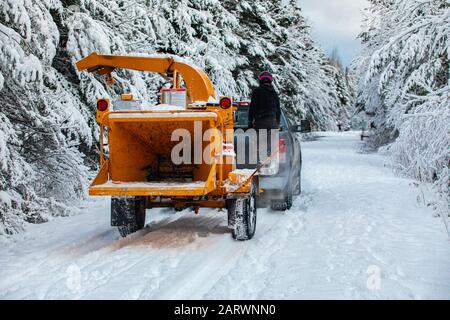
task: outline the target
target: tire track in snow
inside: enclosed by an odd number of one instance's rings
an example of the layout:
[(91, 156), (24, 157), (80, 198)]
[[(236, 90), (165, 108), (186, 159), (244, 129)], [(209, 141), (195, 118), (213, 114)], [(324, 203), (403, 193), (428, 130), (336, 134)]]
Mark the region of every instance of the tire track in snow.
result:
[(199, 299), (204, 298), (207, 294), (221, 278), (227, 275), (236, 265), (237, 261), (252, 249), (251, 241), (257, 241), (258, 238), (267, 233), (279, 223), (284, 215), (278, 213), (276, 214), (268, 213), (267, 210), (259, 210), (263, 213), (258, 213), (258, 217), (257, 232), (253, 240), (245, 242), (239, 242), (232, 239), (231, 237), (223, 238), (218, 241), (206, 251), (196, 256), (191, 270), (180, 275), (171, 281), (177, 285), (164, 290), (155, 296), (159, 299)]
[[(85, 279), (88, 283), (92, 281), (94, 285), (80, 295), (85, 298), (96, 297), (100, 291), (104, 294), (113, 294), (110, 288), (121, 288), (125, 276), (130, 275), (128, 286), (132, 287), (122, 293), (120, 297), (133, 299), (142, 298), (149, 298), (149, 288), (151, 293), (158, 290), (163, 282), (175, 272), (180, 263), (185, 257), (192, 246), (197, 246), (196, 242), (198, 231), (212, 230), (220, 223), (217, 218), (223, 214), (216, 211), (209, 211), (210, 215), (202, 217), (188, 217), (194, 213), (187, 212), (159, 222), (151, 224), (145, 229), (129, 237), (117, 241), (99, 255), (98, 260), (102, 260), (101, 264), (93, 264), (82, 268), (88, 274), (94, 269), (93, 279)], [(115, 266), (114, 270), (99, 277), (95, 270), (100, 270), (112, 264), (108, 259), (108, 255), (115, 257), (123, 257), (124, 263), (120, 266)], [(139, 251), (133, 250), (139, 247)], [(146, 280), (142, 284), (142, 279)]]
[[(119, 236), (117, 231), (108, 227), (107, 234), (115, 234), (114, 238), (100, 245), (94, 244), (83, 238), (79, 239), (75, 243), (65, 242), (62, 238), (55, 242), (59, 245), (47, 247), (43, 248), (33, 255), (40, 256), (39, 263), (30, 265), (30, 256), (19, 256), (18, 263), (14, 260), (9, 265), (10, 269), (20, 269), (19, 264), (24, 270), (11, 276), (6, 277), (6, 271), (2, 265), (0, 273), (5, 274), (0, 283), (0, 295), (5, 297), (14, 296), (22, 298), (33, 297), (41, 298), (52, 297), (82, 298), (88, 295), (94, 295), (114, 279), (124, 280), (120, 275), (141, 267), (149, 274), (154, 273), (153, 282), (161, 281), (160, 276), (161, 272), (155, 272), (155, 270), (165, 266), (172, 268), (177, 267), (177, 260), (172, 257), (165, 259), (166, 254), (160, 255), (153, 247), (156, 241), (161, 249), (172, 248), (181, 248), (191, 241), (180, 242), (180, 231), (185, 234), (194, 233), (202, 229), (202, 225), (214, 224), (210, 229), (216, 225), (218, 213), (203, 217), (199, 220), (194, 217), (190, 219), (186, 216), (194, 214), (187, 211), (182, 214), (174, 214), (170, 216), (149, 224), (147, 228), (127, 238), (116, 240)], [(74, 267), (80, 270), (82, 290), (74, 293), (69, 290), (66, 285), (68, 267)], [(28, 292), (27, 286), (39, 286), (39, 292)], [(104, 230), (99, 234), (95, 234), (88, 239), (103, 239)], [(53, 288), (58, 288), (58, 296), (48, 294)], [(19, 280), (29, 279), (33, 282), (21, 285)], [(166, 232), (172, 225), (176, 225), (171, 232)], [(189, 220), (197, 220), (192, 222), (189, 227)], [(44, 227), (51, 226), (51, 222)], [(48, 274), (54, 275), (48, 278)], [(88, 250), (93, 248), (93, 252)]]
[[(211, 289), (201, 296), (203, 298), (224, 299), (257, 299), (266, 286), (266, 280), (265, 273), (271, 271), (271, 263), (276, 257), (278, 251), (285, 246), (286, 243), (292, 235), (302, 231), (304, 220), (302, 211), (282, 213), (269, 210), (265, 210), (265, 218), (271, 216), (272, 223), (266, 223), (263, 228), (258, 231), (258, 236), (246, 243), (246, 249), (240, 256), (236, 257), (233, 268), (227, 270)], [(292, 209), (298, 208), (305, 205), (304, 201), (296, 200)], [(239, 286), (234, 285), (239, 282)]]

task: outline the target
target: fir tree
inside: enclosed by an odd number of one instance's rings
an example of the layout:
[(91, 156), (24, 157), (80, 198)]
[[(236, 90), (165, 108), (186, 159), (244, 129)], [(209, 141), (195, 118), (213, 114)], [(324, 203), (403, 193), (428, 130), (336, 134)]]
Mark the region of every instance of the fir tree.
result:
[(364, 31), (360, 36), (364, 46), (364, 52), (355, 63), (360, 77), (358, 96), (358, 105), (361, 110), (371, 116), (371, 120), (376, 127), (375, 146), (387, 145), (384, 149), (389, 151), (398, 170), (423, 181), (433, 181), (444, 194), (448, 193), (449, 170), (448, 165), (448, 152), (450, 148), (449, 129), (449, 92), (450, 4), (444, 0), (421, 1), (401, 0), (378, 1), (372, 0), (366, 14)]

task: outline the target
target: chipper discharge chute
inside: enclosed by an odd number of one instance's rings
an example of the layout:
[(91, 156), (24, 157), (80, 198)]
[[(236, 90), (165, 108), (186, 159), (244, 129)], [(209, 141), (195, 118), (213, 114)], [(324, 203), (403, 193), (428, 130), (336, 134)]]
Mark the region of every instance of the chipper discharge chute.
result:
[[(233, 140), (233, 116), (234, 108), (230, 97), (222, 97), (219, 102), (210, 103), (216, 99), (211, 81), (201, 69), (182, 62), (178, 62), (171, 57), (136, 57), (99, 55), (94, 53), (76, 63), (79, 71), (96, 72), (105, 76), (109, 83), (113, 83), (112, 71), (119, 68), (158, 73), (173, 79), (173, 87), (163, 89), (161, 94), (162, 100), (160, 105), (144, 107), (129, 94), (123, 94), (118, 100), (113, 102), (106, 98), (98, 98), (96, 118), (100, 128), (100, 170), (89, 189), (90, 195), (111, 196), (111, 224), (118, 227), (123, 237), (144, 227), (146, 209), (158, 207), (172, 207), (176, 209), (194, 208), (197, 213), (200, 207), (226, 208), (228, 212), (228, 223), (236, 240), (248, 240), (254, 236), (256, 224), (256, 210), (255, 199), (259, 193), (257, 170), (236, 170)], [(183, 80), (186, 88), (180, 88)]]

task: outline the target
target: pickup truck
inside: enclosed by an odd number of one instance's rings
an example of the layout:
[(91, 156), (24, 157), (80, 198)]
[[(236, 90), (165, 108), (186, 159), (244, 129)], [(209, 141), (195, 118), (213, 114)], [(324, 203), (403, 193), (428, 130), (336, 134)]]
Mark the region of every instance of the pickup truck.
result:
[[(293, 196), (301, 194), (301, 179), (302, 159), (300, 139), (296, 133), (311, 131), (309, 121), (304, 120), (300, 125), (293, 125), (287, 118), (282, 110), (280, 121), (280, 128), (278, 146), (280, 152), (279, 157), (283, 157), (286, 161), (279, 161), (275, 171), (270, 168), (264, 167), (260, 170), (259, 177), (259, 185), (263, 192), (257, 202), (258, 207), (266, 207), (270, 206), (273, 210), (280, 211), (284, 211), (289, 210), (292, 206), (293, 200)], [(237, 102), (235, 114), (235, 150), (239, 152), (237, 146), (241, 139), (245, 139), (245, 159), (250, 159), (250, 137), (245, 133), (248, 129), (248, 114), (249, 102)], [(238, 161), (237, 166), (238, 169), (253, 169), (257, 167), (257, 164), (252, 164), (245, 160), (246, 162)]]

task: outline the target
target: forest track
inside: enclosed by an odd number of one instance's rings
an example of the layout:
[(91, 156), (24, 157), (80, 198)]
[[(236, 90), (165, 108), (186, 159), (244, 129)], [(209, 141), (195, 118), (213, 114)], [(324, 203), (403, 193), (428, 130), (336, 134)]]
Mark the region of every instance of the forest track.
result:
[(122, 299), (244, 299), (297, 298), (361, 299), (450, 298), (450, 247), (445, 228), (432, 209), (417, 203), (418, 192), (413, 181), (397, 177), (385, 165), (385, 158), (376, 154), (359, 153), (360, 142), (357, 133), (323, 133), (321, 138), (303, 143), (303, 195), (295, 199), (293, 209), (285, 213), (264, 209), (258, 210), (257, 232), (252, 240), (244, 242), (234, 241), (227, 226), (226, 211), (203, 209), (196, 216), (190, 209), (177, 213), (171, 209), (148, 210), (147, 227), (122, 240), (117, 230), (109, 225), (109, 198), (98, 199), (89, 203), (79, 215), (55, 219), (42, 225), (29, 225), (26, 232), (4, 240), (0, 249), (0, 299), (97, 299), (101, 298)]

